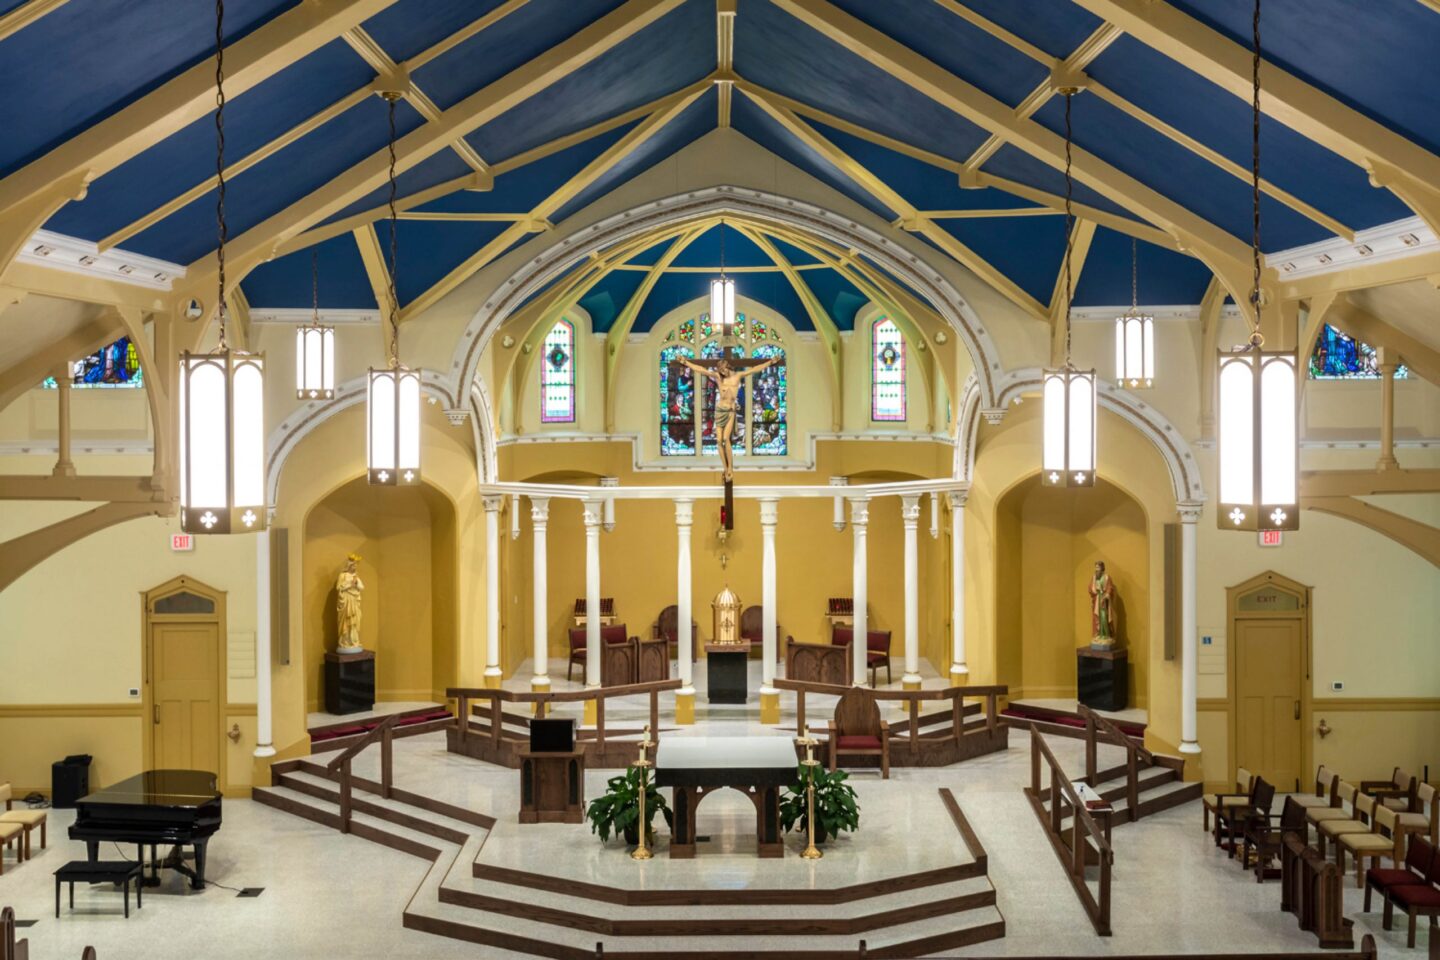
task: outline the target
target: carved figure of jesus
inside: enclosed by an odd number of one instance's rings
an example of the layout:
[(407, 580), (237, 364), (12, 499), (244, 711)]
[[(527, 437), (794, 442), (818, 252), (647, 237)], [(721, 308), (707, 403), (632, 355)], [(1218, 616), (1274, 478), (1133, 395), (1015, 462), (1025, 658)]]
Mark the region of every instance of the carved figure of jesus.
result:
[(724, 479), (729, 482), (733, 477), (733, 457), (732, 442), (737, 414), (736, 401), (741, 385), (746, 378), (780, 362), (778, 357), (771, 357), (756, 365), (741, 369), (733, 368), (727, 360), (722, 358), (713, 368), (702, 366), (684, 358), (679, 358), (679, 362), (701, 376), (711, 379), (717, 384), (717, 396), (714, 414), (714, 429), (722, 462)]

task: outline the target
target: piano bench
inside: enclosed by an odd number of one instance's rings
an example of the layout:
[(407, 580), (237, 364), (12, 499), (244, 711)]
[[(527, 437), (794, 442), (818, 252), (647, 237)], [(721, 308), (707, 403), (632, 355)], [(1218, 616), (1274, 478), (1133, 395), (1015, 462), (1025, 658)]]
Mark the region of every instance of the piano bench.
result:
[(135, 882), (137, 910), (143, 907), (143, 863), (136, 861), (117, 861), (71, 861), (55, 871), (56, 919), (60, 916), (61, 884), (69, 883), (69, 906), (74, 910), (74, 886), (76, 882), (87, 883), (121, 883), (124, 890), (124, 916), (129, 918), (130, 882)]
[(37, 826), (40, 830), (41, 839), (40, 846), (42, 850), (46, 848), (47, 811), (42, 809), (25, 809), (21, 810), (10, 810), (0, 814), (0, 823), (8, 823), (19, 824), (25, 830), (24, 845), (24, 859), (30, 859), (32, 844), (30, 834)]
[(24, 846), (22, 834), (23, 828), (20, 824), (0, 822), (0, 876), (3, 876), (4, 863), (3, 862), (4, 850), (14, 844), (17, 865), (23, 860)]

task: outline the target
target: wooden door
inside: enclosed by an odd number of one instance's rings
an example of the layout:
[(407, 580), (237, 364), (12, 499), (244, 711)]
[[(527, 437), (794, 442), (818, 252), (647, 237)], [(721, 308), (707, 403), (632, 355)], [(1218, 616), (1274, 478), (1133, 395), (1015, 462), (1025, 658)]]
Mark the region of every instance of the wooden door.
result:
[(1237, 619), (1235, 640), (1236, 726), (1236, 764), (1262, 777), (1281, 791), (1296, 790), (1300, 776), (1301, 746), (1302, 620), (1297, 618)]
[(219, 730), (221, 719), (219, 623), (211, 622), (156, 622), (151, 624), (149, 651), (151, 679), (152, 765), (153, 769), (184, 769), (220, 773)]

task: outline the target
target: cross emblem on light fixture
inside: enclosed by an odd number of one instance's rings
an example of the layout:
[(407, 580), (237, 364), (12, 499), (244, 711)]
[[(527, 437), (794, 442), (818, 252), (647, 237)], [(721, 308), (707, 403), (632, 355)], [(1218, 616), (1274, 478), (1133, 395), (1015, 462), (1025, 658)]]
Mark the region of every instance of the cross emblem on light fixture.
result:
[(1232, 521), (1237, 526), (1241, 524), (1245, 518), (1245, 514), (1237, 506), (1227, 515)]
[(1287, 518), (1287, 515), (1283, 509), (1277, 507), (1270, 515), (1270, 520), (1277, 526), (1282, 525)]
[(1059, 472), (1052, 471), (1049, 476), (1050, 483), (1058, 483), (1060, 478)]
[(218, 519), (214, 513), (210, 511), (206, 511), (200, 518), (200, 522), (208, 530), (212, 528), (218, 523)]
[(388, 482), (390, 474), (386, 470), (382, 470), (377, 476), (377, 479), (382, 483)]
[(247, 510), (241, 517), (242, 522), (248, 527), (254, 525), (257, 519), (257, 517), (253, 510)]
[(1085, 483), (1086, 479), (1086, 474), (1082, 472), (1075, 474), (1075, 481), (1081, 484)]
[(407, 484), (414, 481), (414, 471), (408, 470), (403, 474), (403, 478)]

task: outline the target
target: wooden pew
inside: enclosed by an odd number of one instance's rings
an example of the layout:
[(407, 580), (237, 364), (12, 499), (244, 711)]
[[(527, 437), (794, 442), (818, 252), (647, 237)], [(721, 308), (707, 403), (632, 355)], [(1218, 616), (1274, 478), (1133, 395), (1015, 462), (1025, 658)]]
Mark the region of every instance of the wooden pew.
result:
[(1338, 868), (1324, 859), (1318, 851), (1304, 843), (1297, 834), (1286, 834), (1281, 854), (1281, 909), (1296, 915), (1300, 928), (1315, 933), (1322, 949), (1354, 949), (1352, 923), (1343, 917), (1343, 878)]

